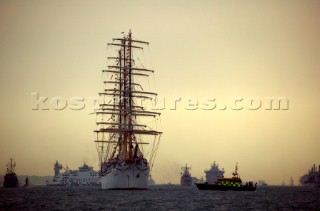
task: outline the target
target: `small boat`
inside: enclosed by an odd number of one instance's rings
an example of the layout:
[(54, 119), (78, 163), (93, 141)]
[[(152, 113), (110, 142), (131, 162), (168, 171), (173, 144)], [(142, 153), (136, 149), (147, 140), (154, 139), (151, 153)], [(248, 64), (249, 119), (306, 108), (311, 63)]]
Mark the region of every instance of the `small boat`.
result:
[(213, 183), (207, 183), (209, 182), (201, 183), (196, 183), (196, 185), (199, 190), (218, 190), (225, 191), (229, 190), (236, 191), (255, 191), (257, 185), (250, 181), (243, 185), (241, 180), (240, 177), (237, 172), (238, 168), (238, 167), (236, 164), (235, 170), (236, 171), (232, 173), (234, 177), (230, 178), (219, 178), (217, 182)]

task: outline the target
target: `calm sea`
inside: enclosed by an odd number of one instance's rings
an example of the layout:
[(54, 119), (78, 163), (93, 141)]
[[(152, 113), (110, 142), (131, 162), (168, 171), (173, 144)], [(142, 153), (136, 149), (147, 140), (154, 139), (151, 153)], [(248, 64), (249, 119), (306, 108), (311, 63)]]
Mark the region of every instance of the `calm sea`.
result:
[(200, 191), (195, 187), (165, 186), (152, 186), (150, 190), (142, 191), (119, 191), (101, 190), (100, 188), (80, 187), (34, 187), (14, 189), (0, 189), (0, 210), (99, 210), (249, 210), (297, 210), (320, 210), (320, 188), (296, 187), (259, 187), (255, 192), (209, 191)]

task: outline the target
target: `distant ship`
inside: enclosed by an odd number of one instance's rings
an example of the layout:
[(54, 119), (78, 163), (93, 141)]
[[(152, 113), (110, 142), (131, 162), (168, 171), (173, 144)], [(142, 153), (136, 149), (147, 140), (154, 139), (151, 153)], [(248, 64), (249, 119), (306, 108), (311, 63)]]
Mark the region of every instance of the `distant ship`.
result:
[(19, 187), (19, 182), (16, 175), (15, 170), (16, 162), (11, 158), (8, 164), (7, 165), (7, 169), (6, 173), (4, 177), (3, 186), (5, 188), (15, 188)]
[(104, 79), (104, 87), (103, 92), (99, 93), (101, 97), (99, 104), (99, 109), (94, 110), (97, 117), (95, 135), (101, 169), (101, 185), (102, 189), (148, 189), (148, 180), (159, 143), (161, 132), (157, 131), (156, 127), (156, 123), (159, 119), (160, 113), (152, 111), (147, 109), (146, 104), (150, 105), (157, 95), (156, 93), (147, 91), (149, 76), (153, 76), (154, 70), (145, 68), (143, 64), (144, 47), (148, 47), (148, 42), (137, 40), (132, 38), (131, 29), (127, 35), (123, 33), (123, 37), (119, 38), (114, 38), (112, 43), (108, 43), (113, 53), (108, 59), (109, 63), (106, 70), (102, 70)]
[(191, 170), (191, 168), (187, 166), (187, 163), (184, 168), (183, 166), (182, 169), (181, 178), (180, 182), (181, 186), (192, 186), (193, 182), (193, 177), (192, 179), (191, 174), (189, 170)]
[(200, 190), (214, 190), (225, 191), (229, 190), (236, 191), (255, 191), (256, 189), (257, 183), (253, 184), (253, 182), (252, 181), (245, 183), (247, 184), (242, 184), (242, 181), (239, 176), (237, 170), (238, 172), (238, 167), (236, 164), (235, 171), (231, 174), (233, 175), (232, 178), (219, 178), (217, 182), (211, 183), (206, 182), (204, 183), (196, 183), (197, 188)]
[(61, 164), (59, 164), (57, 160), (54, 166), (54, 171), (55, 173), (52, 181), (47, 181), (46, 185), (49, 186), (97, 186), (101, 185), (100, 180), (99, 172), (93, 170), (93, 167), (88, 166), (87, 164), (83, 164), (78, 170), (71, 170), (68, 168), (65, 169), (65, 172), (61, 173), (59, 171), (63, 168)]
[(294, 184), (293, 177), (291, 175), (290, 182), (290, 186), (294, 186)]
[(205, 171), (206, 178), (206, 182), (209, 183), (213, 183), (217, 181), (218, 181), (219, 178), (223, 178), (224, 176), (224, 169), (220, 170), (218, 166), (218, 163), (217, 165), (215, 161), (213, 164), (212, 164), (210, 169)]
[(308, 173), (307, 173), (301, 177), (300, 178), (300, 184), (306, 186), (315, 186), (320, 187), (320, 166), (319, 164), (318, 169), (315, 164), (314, 164), (311, 169), (309, 169)]
[(202, 176), (200, 179), (196, 177), (192, 177), (192, 184), (199, 183), (203, 183), (204, 181)]
[(268, 186), (268, 184), (263, 180), (259, 180), (258, 182), (258, 186)]

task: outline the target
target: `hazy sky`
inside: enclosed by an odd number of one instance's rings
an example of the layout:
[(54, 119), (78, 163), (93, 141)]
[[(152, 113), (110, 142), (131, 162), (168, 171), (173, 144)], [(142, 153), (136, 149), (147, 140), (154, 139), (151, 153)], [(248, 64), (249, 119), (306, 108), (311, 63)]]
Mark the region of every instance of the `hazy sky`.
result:
[[(149, 41), (153, 67), (156, 71), (155, 78), (158, 94), (164, 97), (193, 97), (199, 99), (205, 97), (215, 98), (217, 103), (228, 105), (229, 99), (233, 97), (254, 97), (263, 101), (261, 109), (225, 110), (185, 110), (181, 102), (176, 110), (165, 109), (162, 113), (162, 139), (152, 174), (157, 183), (171, 182), (178, 183), (180, 179), (180, 168), (187, 163), (192, 166), (191, 174), (200, 178), (214, 160), (226, 171), (225, 176), (230, 176), (237, 161), (240, 174), (244, 180), (256, 180), (263, 179), (272, 184), (288, 183), (291, 176), (297, 181), (313, 163), (320, 164), (320, 114), (317, 109), (320, 105), (319, 93), (320, 71), (320, 0), (270, 0), (266, 1), (224, 0), (138, 1), (32, 0), (25, 1), (11, 0), (0, 0), (0, 90), (1, 94), (0, 117), (0, 174), (5, 174), (5, 165), (12, 156), (17, 162), (16, 174), (43, 175), (53, 175), (53, 164), (56, 159), (74, 169), (86, 162), (98, 169), (98, 158), (94, 142), (95, 117), (91, 115), (92, 105), (88, 102), (84, 110), (32, 110), (32, 92), (51, 98), (58, 96), (68, 99), (75, 96), (86, 97), (97, 97), (102, 90), (101, 72), (106, 62), (106, 43), (132, 28), (134, 38)], [(265, 110), (266, 97), (285, 97), (289, 102), (289, 110)]]

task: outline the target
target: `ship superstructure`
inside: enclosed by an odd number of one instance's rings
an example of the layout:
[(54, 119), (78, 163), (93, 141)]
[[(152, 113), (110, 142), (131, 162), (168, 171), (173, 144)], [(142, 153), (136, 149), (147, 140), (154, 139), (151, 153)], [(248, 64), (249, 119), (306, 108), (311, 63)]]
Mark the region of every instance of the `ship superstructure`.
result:
[(193, 182), (193, 178), (191, 176), (191, 172), (190, 174), (191, 167), (188, 167), (187, 164), (185, 166), (180, 169), (182, 169), (181, 178), (180, 182), (181, 186), (192, 186)]
[(54, 165), (54, 171), (55, 173), (52, 181), (47, 181), (47, 186), (97, 186), (101, 184), (100, 179), (99, 172), (93, 170), (93, 167), (88, 166), (87, 164), (83, 164), (83, 166), (79, 167), (78, 170), (70, 170), (69, 168), (65, 168), (65, 171), (62, 173), (60, 173), (60, 170), (63, 169), (62, 165), (58, 163), (58, 160)]
[(301, 185), (310, 186), (320, 186), (320, 166), (319, 164), (318, 169), (315, 164), (310, 168), (312, 169), (309, 169), (308, 173), (307, 173), (301, 177), (300, 178), (300, 183)]
[(146, 69), (142, 63), (143, 49), (150, 43), (134, 39), (130, 30), (129, 33), (120, 38), (114, 38), (112, 43), (108, 43), (108, 47), (112, 48), (114, 54), (108, 58), (108, 62), (107, 69), (103, 70), (104, 76), (104, 89), (100, 96), (99, 109), (96, 110), (97, 122), (97, 129), (95, 130), (97, 147), (101, 168), (101, 183), (102, 189), (147, 189), (150, 169), (152, 167), (159, 143), (161, 132), (157, 131), (156, 126), (160, 113), (149, 110), (145, 107), (150, 101), (154, 100), (157, 94), (155, 92), (145, 91), (149, 87), (144, 86), (144, 82), (149, 82), (148, 77), (155, 72), (151, 69)]
[(209, 183), (215, 183), (219, 179), (224, 177), (224, 169), (221, 170), (216, 162), (214, 162), (211, 166), (211, 168), (210, 169), (205, 171), (206, 178), (206, 182)]

